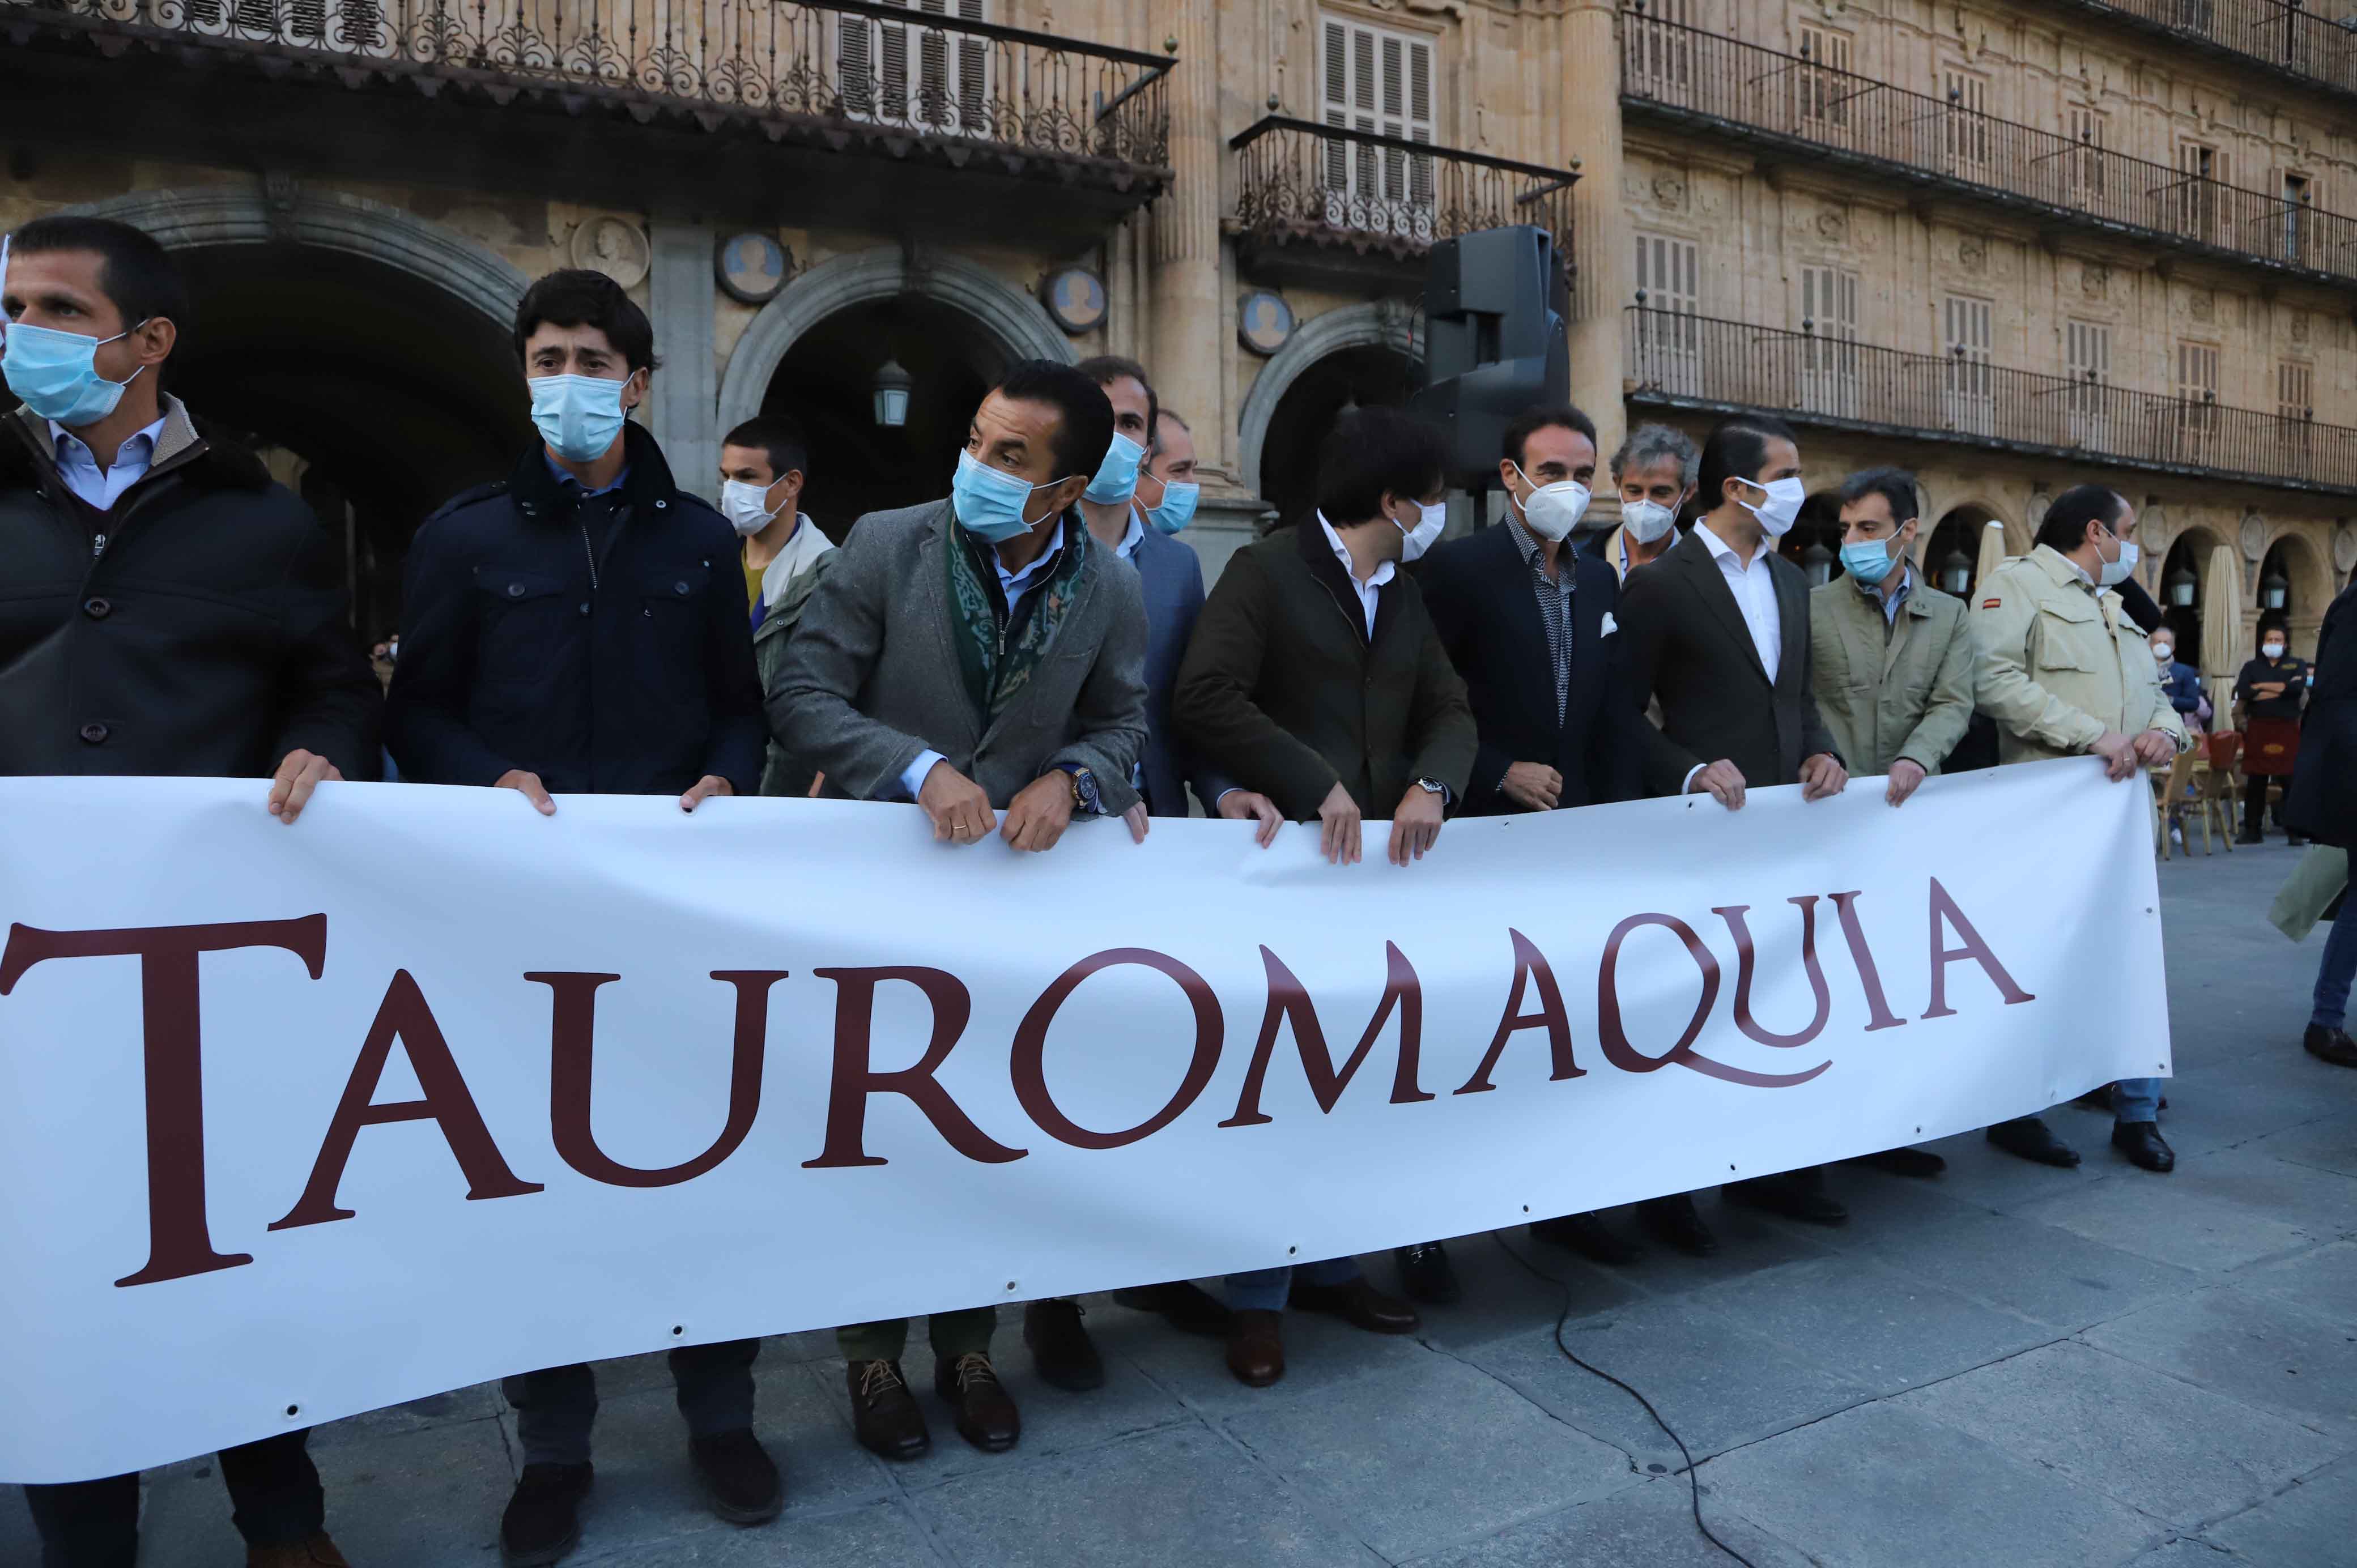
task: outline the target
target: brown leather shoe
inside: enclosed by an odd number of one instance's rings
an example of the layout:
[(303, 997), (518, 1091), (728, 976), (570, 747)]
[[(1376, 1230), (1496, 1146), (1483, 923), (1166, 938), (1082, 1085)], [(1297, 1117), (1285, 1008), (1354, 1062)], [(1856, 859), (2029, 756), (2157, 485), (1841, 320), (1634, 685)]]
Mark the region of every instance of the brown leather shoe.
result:
[(986, 1355), (972, 1352), (949, 1362), (936, 1362), (935, 1391), (956, 1413), (956, 1431), (973, 1446), (985, 1453), (1006, 1452), (1015, 1446), (1020, 1435), (1019, 1413)]
[(847, 1380), (857, 1441), (878, 1456), (892, 1460), (913, 1460), (930, 1449), (930, 1435), (923, 1415), (904, 1380), (899, 1362), (887, 1360), (853, 1360), (847, 1366)]
[(1420, 1319), (1413, 1305), (1377, 1291), (1363, 1276), (1338, 1284), (1318, 1285), (1301, 1283), (1297, 1276), (1289, 1292), (1288, 1305), (1296, 1308), (1337, 1316), (1368, 1332), (1400, 1335), (1414, 1333), (1420, 1326)]
[(1273, 1310), (1240, 1309), (1232, 1311), (1226, 1343), (1226, 1362), (1232, 1374), (1247, 1387), (1260, 1388), (1271, 1385), (1281, 1380), (1286, 1370), (1280, 1313)]
[(247, 1568), (350, 1568), (347, 1561), (328, 1535), (318, 1532), (301, 1543), (247, 1547)]

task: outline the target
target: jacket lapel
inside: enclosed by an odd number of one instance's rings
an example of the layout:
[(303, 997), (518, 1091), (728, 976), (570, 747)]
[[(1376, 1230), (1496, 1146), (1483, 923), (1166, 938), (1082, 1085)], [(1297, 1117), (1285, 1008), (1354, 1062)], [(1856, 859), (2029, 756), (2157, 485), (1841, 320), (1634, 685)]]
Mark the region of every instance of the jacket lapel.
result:
[[(1699, 535), (1703, 525), (1699, 524), (1678, 546), (1673, 554), (1693, 585), (1695, 592), (1716, 613), (1725, 631), (1732, 637), (1749, 665), (1764, 683), (1770, 684), (1749, 628), (1714, 554)], [(1782, 617), (1788, 623), (1793, 618)]]
[(1773, 541), (1761, 546), (1771, 553), (1768, 563), (1779, 611), (1781, 654), (1776, 687), (1799, 684), (1807, 663), (1808, 583), (1799, 569), (1774, 553)]

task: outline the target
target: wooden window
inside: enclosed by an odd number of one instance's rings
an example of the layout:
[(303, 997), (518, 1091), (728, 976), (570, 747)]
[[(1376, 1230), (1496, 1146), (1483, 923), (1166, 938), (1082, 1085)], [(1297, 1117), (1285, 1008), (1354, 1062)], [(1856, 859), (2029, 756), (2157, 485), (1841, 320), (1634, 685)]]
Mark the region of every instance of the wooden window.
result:
[(1638, 316), (1638, 378), (1652, 385), (1684, 395), (1701, 395), (1700, 325), (1695, 318), (1700, 314), (1698, 246), (1692, 241), (1639, 234), (1636, 238), (1636, 279), (1647, 310)]
[(1846, 73), (1851, 70), (1853, 39), (1847, 35), (1812, 26), (1800, 28), (1799, 49), (1806, 63), (1796, 73), (1801, 120), (1822, 126), (1846, 126), (1849, 115), (1849, 96), (1854, 89)]
[(988, 119), (988, 44), (984, 38), (928, 25), (923, 17), (985, 21), (985, 0), (878, 0), (879, 4), (912, 13), (911, 22), (901, 23), (844, 13), (836, 19), (839, 92), (845, 113), (854, 118), (916, 125), (952, 134), (981, 133)]
[(1625, 90), (1636, 95), (1678, 102), (1686, 97), (1694, 82), (1693, 34), (1685, 29), (1692, 25), (1691, 0), (1652, 0), (1641, 11), (1624, 9), (1621, 13)]
[(2219, 232), (2221, 185), (2225, 181), (2227, 160), (2223, 151), (2190, 141), (2180, 144), (2179, 150), (2179, 172), (2178, 232), (2204, 242), (2216, 242)]
[(1946, 128), (1945, 145), (1951, 165), (1970, 173), (1980, 169), (1988, 163), (1990, 153), (1990, 126), (1986, 115), (1986, 79), (1952, 70), (1943, 72), (1943, 89), (1949, 107), (1944, 118)]
[(2109, 450), (2111, 399), (2105, 390), (2111, 381), (2109, 325), (2073, 320), (2066, 323), (2066, 363), (2071, 387), (2065, 399), (2069, 418), (2068, 441), (2093, 450)]
[(1859, 413), (1858, 279), (1855, 273), (1832, 266), (1804, 266), (1800, 270), (1801, 319), (1807, 338), (1802, 347), (1803, 405), (1817, 412), (1855, 418)]
[(2282, 177), (2282, 258), (2295, 264), (2308, 266), (2319, 264), (2309, 253), (2313, 241), (2311, 181), (2306, 175), (2287, 171)]
[(2305, 361), (2285, 360), (2277, 364), (2276, 391), (2277, 412), (2280, 418), (2305, 423), (2313, 418), (2313, 366)]
[[(1338, 17), (1321, 18), (1321, 119), (1329, 125), (1425, 144), (1434, 141), (1434, 63), (1432, 40)], [(1327, 143), (1325, 170), (1329, 221), (1340, 226), (1385, 231), (1413, 231), (1429, 239), (1433, 181), (1432, 159), (1403, 151), (1335, 140)]]
[(2064, 155), (2068, 187), (2078, 197), (2100, 196), (2104, 190), (2106, 167), (2103, 153), (2105, 143), (2104, 117), (2091, 106), (2071, 106), (2066, 113), (2066, 131), (2076, 149)]
[(2213, 345), (2181, 340), (2177, 347), (2175, 389), (2179, 403), (2178, 413), (2179, 427), (2185, 448), (2179, 456), (2187, 461), (2201, 461), (2208, 444), (2220, 429), (2218, 401), (2220, 349)]
[(1951, 428), (1984, 433), (1994, 428), (1994, 381), (1992, 364), (1992, 304), (1986, 300), (1951, 295), (1943, 301), (1943, 320), (1947, 355), (1947, 416)]

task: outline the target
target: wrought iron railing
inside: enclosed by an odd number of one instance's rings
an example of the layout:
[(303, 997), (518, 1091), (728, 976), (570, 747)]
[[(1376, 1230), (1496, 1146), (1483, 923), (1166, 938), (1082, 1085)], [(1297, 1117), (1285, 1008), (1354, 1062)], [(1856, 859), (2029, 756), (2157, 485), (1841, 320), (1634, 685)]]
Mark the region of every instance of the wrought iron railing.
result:
[(1622, 12), (1621, 91), (1624, 104), (1856, 166), (1880, 166), (1912, 186), (1939, 188), (2115, 233), (2133, 233), (2180, 248), (2340, 284), (2357, 281), (2357, 220), (2316, 208), (2304, 197), (2270, 196), (1972, 110), (1957, 103), (1632, 11)]
[(1329, 245), (1414, 258), (1436, 242), (1481, 229), (1533, 224), (1554, 235), (1557, 260), (1568, 271), (1572, 263), (1573, 210), (1570, 192), (1577, 175), (1397, 137), (1269, 115), (1231, 139), (1240, 165), (1235, 224), (1241, 231), (1265, 242)]
[(1801, 423), (2070, 456), (2116, 466), (2357, 494), (2357, 429), (2190, 399), (2127, 390), (2102, 382), (2000, 367), (1976, 358), (1902, 352), (1815, 331), (1793, 331), (1640, 306), (1627, 310), (1631, 402), (1732, 411), (1761, 409)]
[(836, 145), (865, 132), (1100, 162), (1159, 180), (1168, 176), (1168, 111), (1165, 88), (1173, 59), (949, 16), (915, 4), (843, 0), (789, 5), (782, 0), (0, 0), (0, 38), (20, 45), (38, 34), (87, 34), (110, 49), (125, 38), (171, 48), (210, 48), (331, 70), (347, 83), (414, 77), (431, 92), (448, 83), (478, 85), (500, 103), (522, 92), (545, 91), (570, 108), (598, 97), (619, 101), (634, 113), (681, 112), (709, 125), (746, 119), (780, 141), (803, 131)]
[(2357, 25), (2349, 20), (2352, 8), (2337, 0), (2338, 16), (2287, 0), (2070, 0), (2084, 9), (2115, 15), (2200, 48), (2241, 58), (2275, 72), (2322, 85), (2341, 93), (2357, 96)]

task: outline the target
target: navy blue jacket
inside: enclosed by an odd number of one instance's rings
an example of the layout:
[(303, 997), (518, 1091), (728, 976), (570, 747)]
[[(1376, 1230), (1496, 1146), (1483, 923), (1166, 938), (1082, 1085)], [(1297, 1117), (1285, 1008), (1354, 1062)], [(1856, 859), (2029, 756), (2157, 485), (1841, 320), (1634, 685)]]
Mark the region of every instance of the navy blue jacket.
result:
[(636, 424), (626, 425), (628, 513), (597, 558), (587, 527), (576, 517), (578, 489), (560, 483), (536, 444), (507, 481), (463, 492), (423, 524), (408, 553), (401, 652), (388, 702), (388, 743), (403, 777), (414, 782), (489, 786), (511, 768), (535, 773), (551, 793), (681, 793), (706, 774), (726, 779), (740, 795), (758, 792), (767, 734), (752, 650), (737, 535), (718, 511), (677, 488), (654, 438)]
[(1237, 786), (1185, 746), (1171, 726), (1170, 705), (1178, 669), (1205, 599), (1200, 563), (1192, 547), (1147, 525), (1129, 562), (1138, 572), (1146, 612), (1148, 638), (1144, 671), (1147, 692), (1148, 740), (1139, 764), (1151, 814), (1161, 816), (1188, 816), (1186, 786), (1192, 784), (1207, 813), (1216, 813), (1218, 795)]
[(2202, 685), (2198, 670), (2181, 661), (2173, 661), (2160, 684), (2176, 712), (2190, 718), (2199, 708), (2203, 698)]

